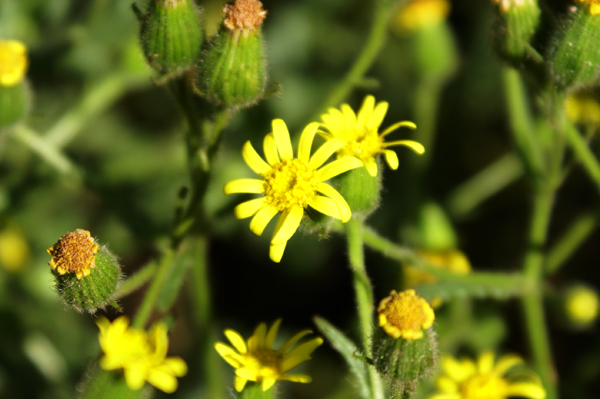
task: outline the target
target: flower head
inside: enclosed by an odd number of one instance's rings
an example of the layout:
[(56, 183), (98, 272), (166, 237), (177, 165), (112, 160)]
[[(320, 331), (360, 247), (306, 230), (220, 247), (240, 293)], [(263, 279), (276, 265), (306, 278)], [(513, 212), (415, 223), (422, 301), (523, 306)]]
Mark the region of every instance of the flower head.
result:
[(321, 116), (323, 121), (322, 125), (328, 132), (318, 132), (328, 140), (335, 138), (343, 140), (346, 144), (338, 150), (338, 157), (353, 156), (361, 160), (371, 176), (377, 176), (377, 166), (376, 157), (379, 153), (383, 153), (389, 166), (394, 170), (398, 168), (399, 161), (394, 151), (386, 148), (399, 145), (407, 146), (419, 154), (423, 154), (425, 150), (421, 144), (415, 141), (407, 140), (384, 142), (384, 137), (390, 133), (401, 127), (408, 127), (415, 130), (416, 126), (413, 122), (407, 121), (399, 122), (389, 127), (379, 135), (378, 130), (386, 114), (389, 104), (385, 102), (380, 102), (375, 105), (375, 98), (369, 94), (365, 99), (357, 115), (348, 104), (343, 104), (340, 109), (329, 108), (328, 113)]
[(575, 94), (570, 95), (565, 102), (564, 106), (567, 117), (572, 121), (576, 123), (588, 125), (600, 126), (600, 103), (595, 98), (595, 97), (587, 93), (580, 92)]
[(263, 9), (263, 4), (257, 0), (237, 0), (234, 2), (225, 4), (222, 12), (224, 13), (226, 17), (223, 23), (226, 28), (230, 30), (255, 30), (262, 25), (263, 21), (266, 17), (267, 11)]
[(129, 319), (124, 315), (111, 322), (103, 317), (99, 318), (96, 323), (100, 329), (99, 340), (104, 355), (100, 360), (100, 368), (107, 370), (123, 369), (126, 382), (131, 390), (141, 390), (146, 380), (155, 387), (167, 393), (171, 393), (175, 391), (178, 385), (176, 377), (183, 377), (187, 372), (187, 365), (180, 357), (166, 357), (168, 349), (167, 326), (163, 323), (158, 323), (153, 326), (149, 333), (141, 329), (129, 328)]
[[(510, 373), (511, 369), (523, 363), (523, 359), (514, 354), (504, 355), (494, 365), (495, 355), (491, 352), (483, 352), (476, 363), (468, 359), (457, 360), (452, 357), (445, 357), (442, 363), (442, 368), (445, 374), (437, 379), (438, 388), (441, 392), (433, 395), (428, 399), (503, 399), (515, 396), (536, 399), (544, 399), (546, 394), (538, 377), (532, 371), (523, 371), (515, 373)], [(506, 373), (512, 374), (507, 378)]]
[(398, 293), (394, 290), (391, 291), (390, 295), (382, 300), (377, 308), (379, 326), (383, 328), (388, 335), (395, 339), (402, 338), (406, 340), (422, 339), (423, 335), (422, 329), (428, 329), (432, 325), (435, 318), (433, 310), (427, 301), (416, 294), (414, 290), (409, 289)]
[(19, 41), (11, 40), (0, 40), (0, 86), (13, 86), (20, 82), (25, 74), (28, 64), (27, 53), (27, 49), (24, 44)]
[(311, 123), (304, 130), (301, 136), (297, 158), (294, 158), (289, 132), (283, 120), (277, 119), (272, 122), (273, 133), (266, 134), (263, 145), (267, 163), (256, 152), (249, 141), (245, 143), (241, 153), (250, 168), (263, 179), (242, 179), (232, 181), (226, 184), (223, 190), (225, 195), (236, 193), (256, 193), (264, 196), (240, 204), (235, 209), (235, 214), (238, 219), (254, 216), (250, 224), (250, 230), (259, 237), (269, 222), (277, 213), (281, 213), (271, 240), (270, 257), (275, 263), (280, 261), (287, 242), (298, 228), (304, 214), (304, 209), (309, 206), (325, 214), (346, 222), (350, 219), (351, 211), (343, 197), (332, 187), (324, 182), (332, 177), (362, 165), (358, 159), (351, 157), (339, 159), (321, 167), (332, 154), (346, 144), (341, 139), (329, 140), (310, 157), (311, 146), (318, 127), (318, 123)]
[(47, 251), (52, 257), (48, 264), (61, 275), (70, 272), (75, 273), (78, 279), (89, 275), (96, 262), (95, 256), (99, 249), (99, 245), (95, 243), (94, 238), (90, 236), (90, 232), (82, 229), (77, 229), (76, 231), (67, 233), (56, 243), (52, 246), (47, 248)]
[(268, 331), (265, 323), (261, 323), (256, 329), (253, 335), (245, 342), (239, 333), (233, 330), (225, 330), (225, 334), (234, 348), (220, 342), (215, 343), (215, 349), (226, 361), (236, 369), (235, 387), (238, 392), (242, 391), (247, 381), (261, 382), (263, 391), (268, 389), (275, 384), (276, 380), (284, 380), (305, 383), (311, 382), (310, 376), (304, 374), (284, 375), (289, 371), (309, 359), (312, 352), (323, 343), (322, 338), (315, 338), (303, 343), (295, 348), (291, 349), (301, 338), (308, 334), (313, 333), (309, 330), (304, 330), (296, 334), (291, 338), (278, 350), (272, 349), (281, 319), (277, 319)]
[(600, 312), (600, 299), (596, 291), (584, 285), (576, 285), (569, 289), (566, 293), (564, 302), (565, 312), (570, 321), (577, 326), (584, 327), (588, 326), (596, 320)]
[(447, 0), (411, 0), (406, 6), (401, 8), (395, 18), (394, 25), (400, 32), (407, 31), (412, 31), (438, 24), (446, 19), (450, 10), (450, 2)]

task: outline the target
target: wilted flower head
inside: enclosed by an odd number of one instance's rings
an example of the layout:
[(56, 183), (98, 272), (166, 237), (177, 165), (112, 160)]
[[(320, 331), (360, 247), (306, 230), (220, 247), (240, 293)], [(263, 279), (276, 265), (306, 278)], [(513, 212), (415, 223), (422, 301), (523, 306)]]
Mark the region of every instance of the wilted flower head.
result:
[(348, 104), (343, 104), (340, 109), (334, 108), (329, 108), (328, 113), (321, 116), (323, 121), (322, 126), (327, 132), (318, 131), (326, 140), (341, 139), (346, 144), (338, 150), (338, 157), (352, 156), (361, 160), (371, 176), (377, 176), (377, 166), (376, 155), (383, 153), (390, 168), (394, 170), (398, 168), (399, 162), (395, 152), (386, 148), (393, 146), (407, 146), (420, 155), (426, 150), (420, 143), (410, 140), (404, 140), (388, 142), (384, 142), (384, 137), (401, 127), (408, 127), (415, 130), (416, 126), (413, 122), (407, 121), (399, 122), (389, 127), (379, 135), (378, 130), (387, 112), (389, 104), (385, 102), (380, 102), (375, 105), (375, 98), (369, 94), (365, 99), (357, 115)]
[(272, 349), (281, 320), (277, 319), (268, 331), (265, 323), (261, 323), (256, 329), (253, 335), (245, 342), (239, 333), (233, 330), (225, 330), (225, 334), (234, 348), (220, 342), (215, 343), (215, 348), (224, 359), (236, 369), (235, 385), (236, 391), (241, 392), (248, 381), (261, 382), (263, 391), (273, 386), (277, 380), (284, 380), (305, 383), (311, 382), (311, 377), (303, 374), (284, 375), (289, 371), (309, 359), (312, 352), (324, 342), (321, 338), (315, 338), (303, 343), (295, 348), (291, 349), (301, 338), (308, 334), (313, 333), (309, 330), (304, 330), (291, 337), (280, 349)]

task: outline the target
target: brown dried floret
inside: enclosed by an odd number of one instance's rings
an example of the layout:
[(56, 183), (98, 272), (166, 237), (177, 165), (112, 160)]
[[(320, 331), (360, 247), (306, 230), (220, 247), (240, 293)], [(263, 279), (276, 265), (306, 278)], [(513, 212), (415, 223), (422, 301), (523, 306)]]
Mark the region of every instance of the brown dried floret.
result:
[(67, 233), (59, 239), (57, 243), (52, 246), (47, 248), (47, 251), (52, 257), (48, 264), (61, 275), (70, 272), (75, 273), (78, 279), (90, 274), (91, 268), (95, 267), (95, 255), (99, 249), (99, 245), (96, 244), (94, 238), (90, 236), (90, 232), (82, 229), (77, 229), (76, 231)]
[(232, 30), (238, 29), (243, 30), (254, 30), (262, 25), (263, 21), (266, 17), (267, 11), (263, 10), (263, 6), (261, 2), (257, 0), (237, 0), (233, 2), (225, 4), (222, 12), (225, 14), (224, 26)]

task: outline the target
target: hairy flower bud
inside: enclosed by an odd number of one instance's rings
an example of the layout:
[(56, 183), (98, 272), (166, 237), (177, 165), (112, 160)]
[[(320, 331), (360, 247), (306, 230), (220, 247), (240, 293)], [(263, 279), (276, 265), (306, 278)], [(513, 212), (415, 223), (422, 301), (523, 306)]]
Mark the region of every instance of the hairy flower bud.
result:
[(521, 64), (526, 57), (537, 28), (540, 22), (540, 9), (536, 0), (495, 0), (498, 4), (494, 30), (494, 45), (500, 57), (509, 62), (517, 65)]
[(583, 5), (575, 9), (567, 22), (554, 38), (549, 52), (550, 72), (552, 79), (559, 88), (565, 90), (569, 90), (596, 85), (600, 76), (600, 11), (596, 2), (592, 0), (583, 0)]
[(56, 290), (66, 304), (80, 312), (95, 313), (98, 308), (102, 309), (113, 301), (115, 292), (121, 276), (120, 267), (116, 256), (111, 253), (106, 246), (99, 246), (86, 230), (79, 229), (66, 234), (46, 250), (53, 258), (49, 261), (56, 283)]
[(176, 75), (183, 72), (193, 66), (199, 57), (203, 39), (203, 35), (201, 15), (193, 0), (152, 0), (147, 12), (141, 19), (141, 44), (146, 58), (149, 65), (160, 73)]
[(223, 10), (225, 17), (219, 32), (214, 38), (203, 58), (199, 73), (200, 86), (209, 101), (221, 106), (230, 107), (244, 107), (255, 103), (263, 97), (267, 78), (264, 45), (261, 32), (261, 26), (267, 12), (262, 9), (262, 2), (255, 0), (236, 0), (235, 2), (226, 4)]

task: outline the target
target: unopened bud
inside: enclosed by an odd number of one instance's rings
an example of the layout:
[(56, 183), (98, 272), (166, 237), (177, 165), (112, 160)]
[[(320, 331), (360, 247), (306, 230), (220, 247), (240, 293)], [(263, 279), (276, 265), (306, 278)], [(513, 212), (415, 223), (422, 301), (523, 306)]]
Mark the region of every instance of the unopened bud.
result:
[(226, 4), (223, 10), (225, 17), (219, 32), (214, 38), (203, 58), (199, 73), (200, 85), (208, 100), (218, 105), (228, 107), (244, 107), (255, 103), (263, 97), (267, 77), (264, 50), (264, 45), (261, 32), (261, 25), (267, 13), (262, 7), (262, 2), (255, 0), (236, 0), (235, 2)]
[(495, 0), (498, 4), (494, 30), (494, 43), (497, 51), (500, 57), (513, 64), (519, 65), (525, 60), (531, 47), (531, 43), (540, 22), (540, 9), (536, 0)]

